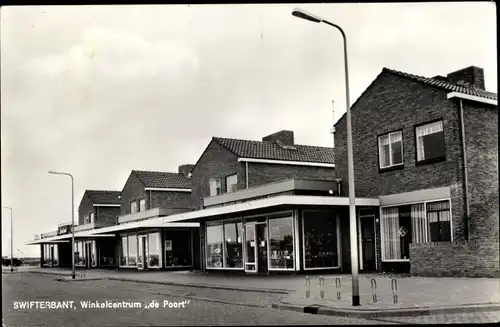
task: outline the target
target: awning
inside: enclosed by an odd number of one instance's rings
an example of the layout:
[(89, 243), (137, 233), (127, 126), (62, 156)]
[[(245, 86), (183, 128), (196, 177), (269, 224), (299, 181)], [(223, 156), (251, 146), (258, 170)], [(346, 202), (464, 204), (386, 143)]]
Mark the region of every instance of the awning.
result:
[(136, 222), (125, 223), (119, 225), (106, 227), (97, 229), (92, 231), (95, 236), (99, 235), (102, 233), (107, 233), (125, 231), (140, 229), (149, 228), (170, 228), (189, 227), (193, 228), (194, 227), (199, 227), (199, 223), (195, 222), (171, 223), (163, 223), (163, 221), (158, 221), (159, 218), (155, 218), (153, 219), (149, 219)]
[[(70, 241), (72, 237), (72, 233), (68, 234), (44, 238), (37, 240), (30, 241), (25, 244), (29, 245), (44, 244), (63, 243), (70, 242)], [(96, 235), (92, 234), (89, 229), (89, 231), (87, 231), (79, 232), (75, 233), (75, 239), (91, 239), (97, 237), (115, 237), (115, 235), (113, 234), (107, 234), (101, 235), (103, 234)]]
[[(268, 208), (286, 205), (291, 206), (323, 206), (327, 207), (344, 206), (349, 206), (349, 197), (321, 196), (308, 196), (284, 195), (249, 201), (241, 203), (206, 209), (182, 213), (163, 217), (154, 218), (149, 220), (152, 224), (158, 224), (162, 222), (165, 224), (170, 224), (174, 222), (178, 222), (210, 217), (233, 213), (238, 213), (260, 209)], [(358, 207), (372, 207), (381, 205), (378, 198), (355, 198), (355, 205)]]

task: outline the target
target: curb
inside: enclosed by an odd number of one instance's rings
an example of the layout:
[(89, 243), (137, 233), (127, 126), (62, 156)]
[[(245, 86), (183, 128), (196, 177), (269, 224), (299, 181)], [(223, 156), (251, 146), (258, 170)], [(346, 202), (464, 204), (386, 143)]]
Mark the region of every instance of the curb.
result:
[(154, 284), (165, 285), (180, 286), (187, 287), (206, 288), (226, 290), (234, 291), (249, 292), (267, 293), (284, 294), (284, 295), (289, 294), (289, 290), (277, 289), (270, 289), (252, 288), (248, 287), (244, 288), (228, 286), (210, 285), (206, 284), (188, 283), (183, 283), (160, 281), (141, 280), (115, 277), (108, 277), (103, 279), (118, 281), (122, 281), (140, 283)]
[(500, 309), (500, 304), (486, 304), (471, 305), (459, 307), (438, 307), (434, 308), (430, 307), (414, 308), (390, 309), (368, 310), (354, 310), (335, 308), (330, 308), (317, 305), (305, 306), (293, 305), (285, 303), (278, 304), (272, 304), (271, 308), (276, 309), (307, 313), (332, 316), (365, 318), (396, 317), (425, 316), (441, 314), (467, 313), (476, 312), (495, 311)]
[[(90, 277), (86, 278), (71, 280), (73, 279), (65, 280), (59, 280), (65, 282), (79, 281), (94, 280), (108, 280), (121, 281), (150, 284), (167, 285), (189, 287), (206, 288), (226, 290), (234, 291), (249, 292), (267, 293), (282, 294), (286, 295), (290, 293), (290, 290), (278, 289), (268, 289), (245, 287), (245, 288), (230, 286), (224, 286), (204, 284), (192, 283), (182, 283), (163, 281), (141, 280), (131, 278), (115, 277)], [(71, 276), (71, 274), (67, 274), (63, 273), (46, 271), (32, 271), (31, 273), (62, 276)]]

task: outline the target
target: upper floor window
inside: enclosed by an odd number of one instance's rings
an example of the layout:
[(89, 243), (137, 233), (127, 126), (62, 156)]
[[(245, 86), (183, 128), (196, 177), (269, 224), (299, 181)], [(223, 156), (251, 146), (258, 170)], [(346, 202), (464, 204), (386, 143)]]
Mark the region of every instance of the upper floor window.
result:
[(227, 176), (226, 179), (226, 191), (227, 193), (236, 191), (237, 189), (237, 174), (233, 174), (235, 175)]
[(218, 179), (213, 179), (210, 179), (210, 196), (214, 196), (218, 195), (222, 193), (221, 180), (217, 178)]
[(382, 169), (404, 164), (403, 163), (403, 152), (402, 135), (402, 131), (398, 131), (382, 135), (378, 137), (379, 159), (379, 167)]
[(145, 199), (141, 199), (139, 203), (139, 211), (145, 211), (146, 209), (146, 201)]
[(430, 203), (427, 203), (427, 215), (429, 227), (430, 242), (451, 241), (451, 227), (450, 223), (451, 219), (450, 205), (448, 200), (444, 201)]
[(131, 213), (136, 213), (137, 211), (137, 203), (138, 202), (134, 201), (132, 202), (131, 203)]
[(417, 151), (417, 162), (424, 162), (428, 160), (432, 160), (441, 159), (445, 157), (445, 146), (443, 126), (443, 121), (438, 121), (433, 123), (417, 126), (415, 130)]
[(90, 222), (90, 214), (85, 214), (84, 217), (84, 224), (89, 224)]
[(91, 223), (95, 222), (95, 220), (94, 213), (90, 213), (89, 219), (89, 223)]

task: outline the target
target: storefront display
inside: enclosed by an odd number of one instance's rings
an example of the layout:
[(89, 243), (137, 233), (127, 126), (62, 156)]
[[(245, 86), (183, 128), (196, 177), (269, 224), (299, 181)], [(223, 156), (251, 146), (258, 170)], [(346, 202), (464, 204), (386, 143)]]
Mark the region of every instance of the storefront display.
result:
[(225, 268), (243, 268), (243, 248), (242, 244), (243, 228), (241, 222), (228, 222), (224, 224), (225, 251)]
[(270, 268), (289, 269), (294, 269), (294, 247), (293, 224), (293, 217), (289, 216), (285, 217), (277, 218), (269, 218), (270, 236), (270, 244), (271, 264)]
[(329, 268), (333, 268), (338, 266), (337, 236), (336, 227), (336, 217), (334, 212), (326, 211), (304, 211), (303, 221), (304, 239), (304, 264), (305, 269)]
[(223, 225), (219, 225), (215, 226), (207, 226), (207, 267), (222, 268), (223, 266), (223, 253), (222, 249), (223, 245)]
[(192, 240), (191, 231), (187, 229), (178, 229), (174, 230), (166, 230), (164, 235), (165, 243), (164, 241), (165, 253), (165, 268), (174, 267), (188, 267), (192, 266)]

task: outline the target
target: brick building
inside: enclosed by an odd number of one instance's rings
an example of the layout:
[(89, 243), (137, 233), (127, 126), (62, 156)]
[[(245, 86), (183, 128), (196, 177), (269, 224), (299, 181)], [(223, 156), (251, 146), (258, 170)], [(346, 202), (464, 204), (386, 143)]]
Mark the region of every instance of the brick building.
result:
[[(353, 137), (356, 196), (369, 197), (377, 196), (380, 200), (380, 220), (376, 225), (377, 251), (378, 264), (382, 270), (410, 270), (413, 275), (438, 275), (487, 276), (498, 275), (499, 249), (498, 169), (498, 118), (497, 95), (484, 90), (484, 77), (482, 68), (469, 67), (446, 75), (427, 78), (384, 68), (351, 108)], [(335, 125), (335, 132), (337, 176), (347, 182), (346, 128), (344, 115)]]
[[(352, 128), (354, 153), (357, 236), (360, 271), (405, 271), (418, 276), (499, 276), (498, 145), (498, 120), (497, 95), (484, 89), (484, 70), (473, 66), (442, 76), (427, 78), (384, 68), (352, 106)], [(344, 116), (335, 125), (335, 148), (321, 147), (296, 144), (292, 131), (284, 130), (264, 137), (259, 141), (213, 137), (195, 164), (180, 166), (178, 173), (132, 171), (120, 195), (120, 211), (115, 226), (100, 226), (77, 233), (79, 237), (101, 236), (114, 241), (115, 261), (123, 268), (194, 269), (252, 273), (264, 273), (318, 271), (346, 272), (350, 270), (350, 255), (346, 129)], [(59, 236), (46, 235), (32, 244), (56, 242)], [(81, 209), (84, 222), (88, 212)]]

